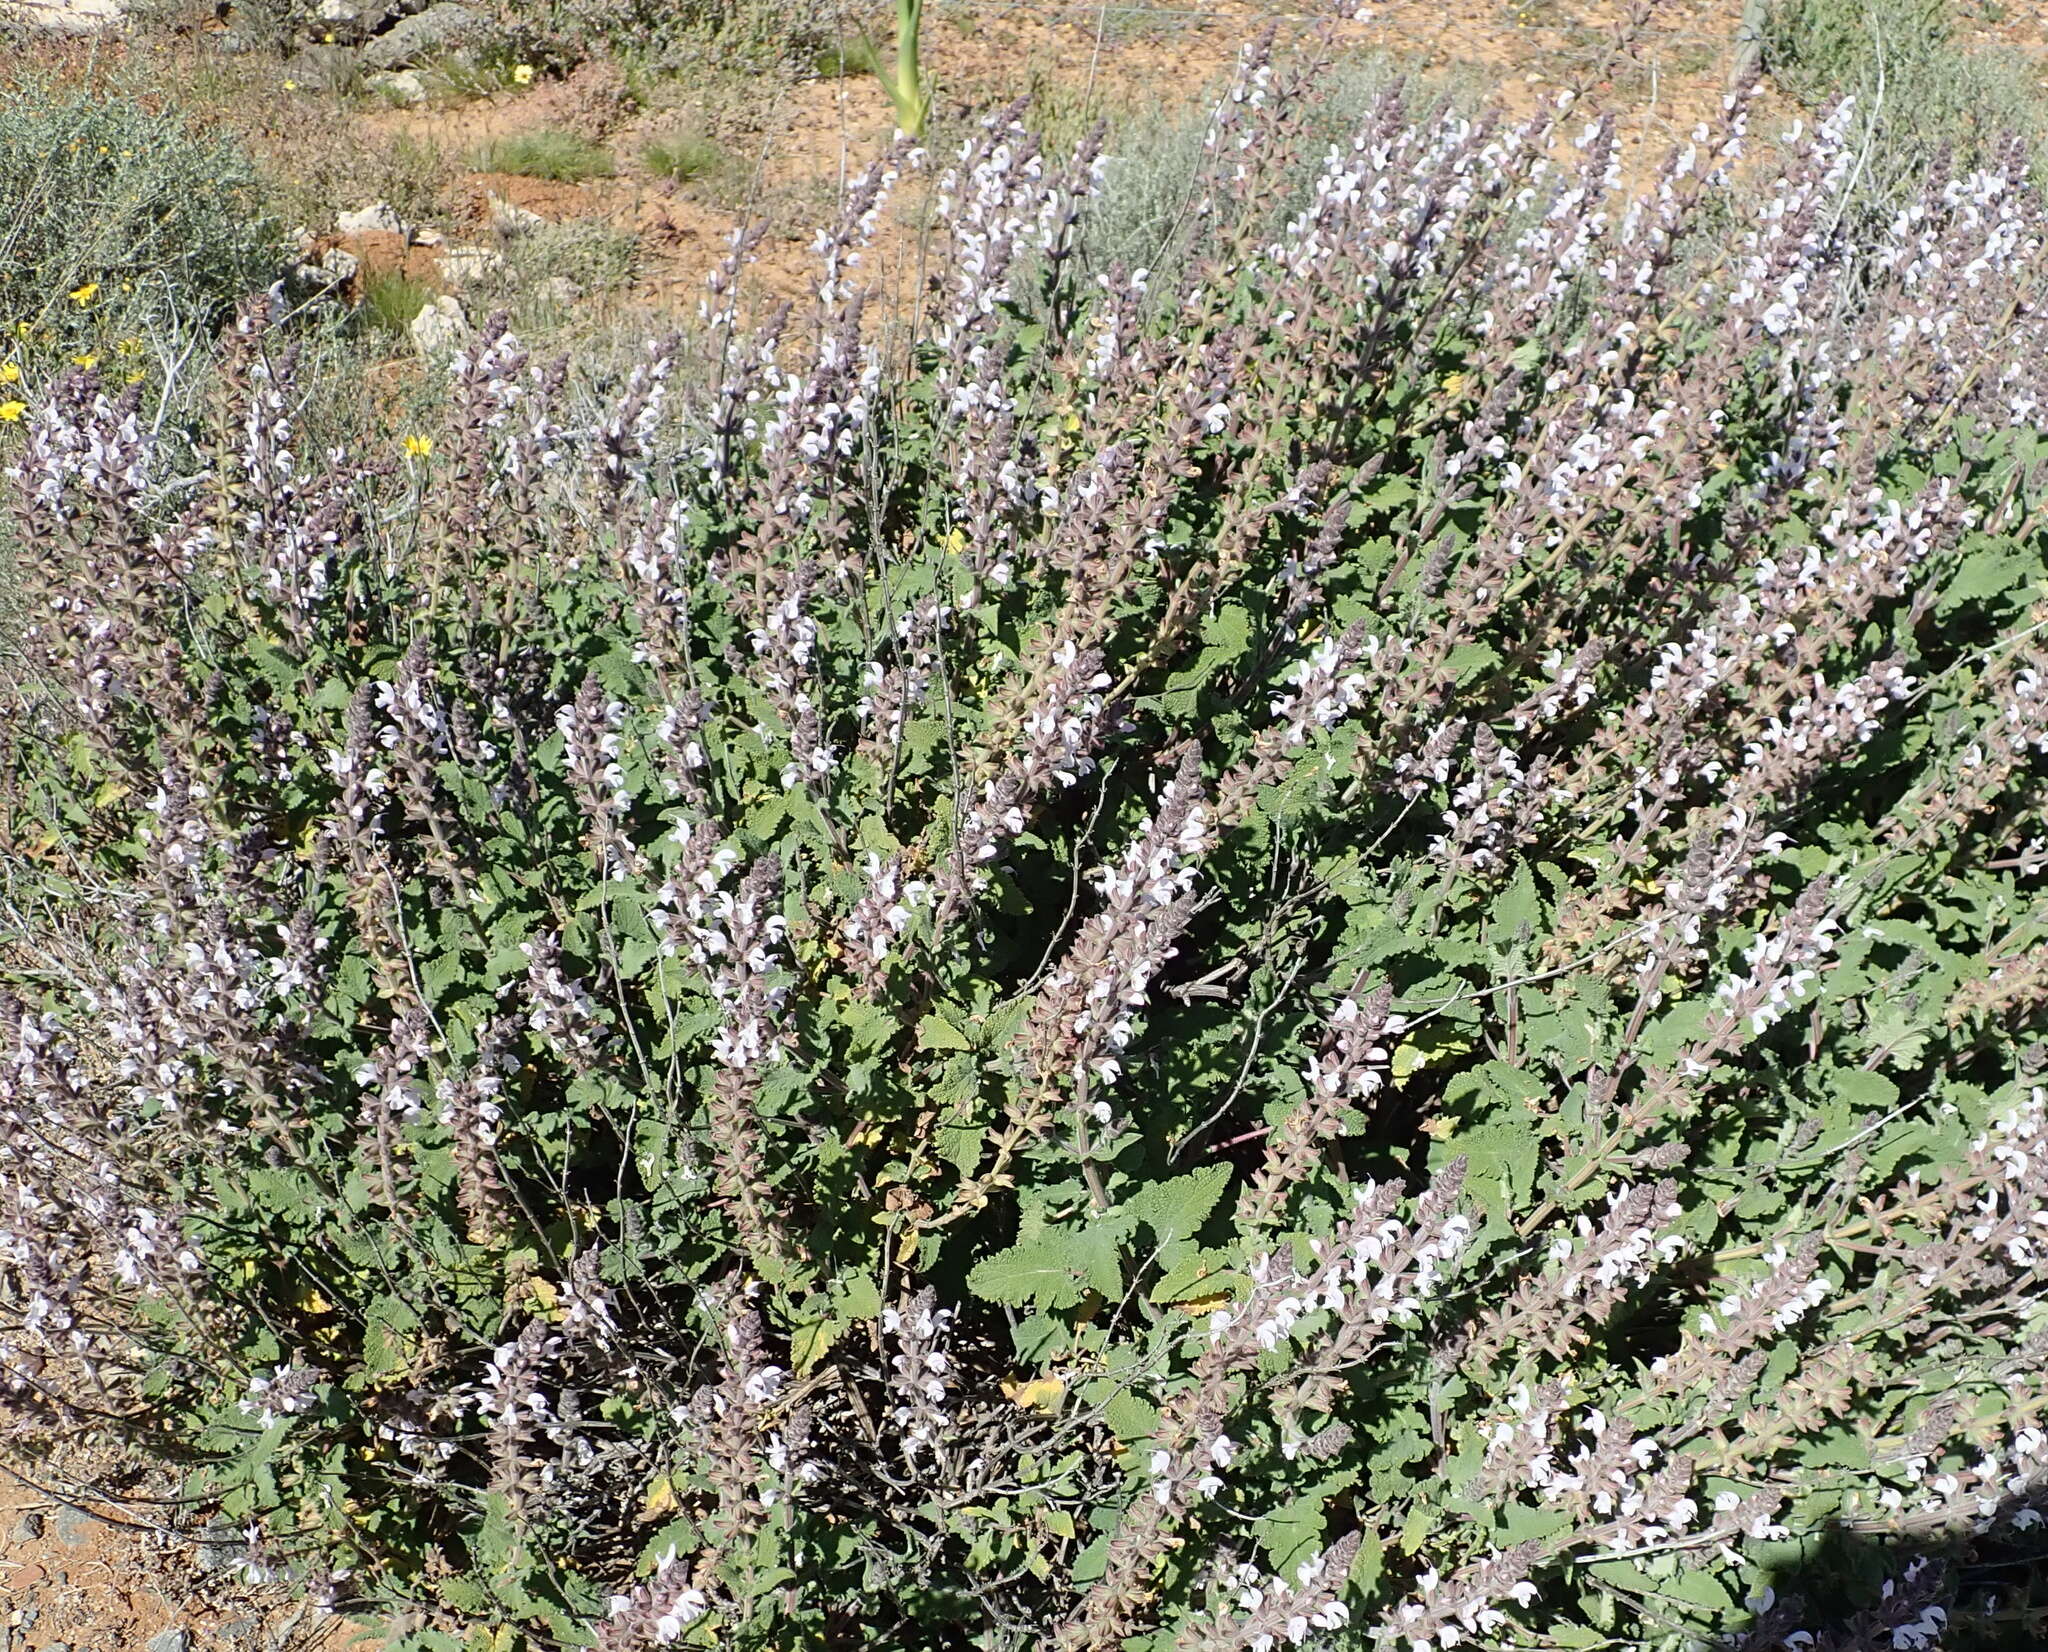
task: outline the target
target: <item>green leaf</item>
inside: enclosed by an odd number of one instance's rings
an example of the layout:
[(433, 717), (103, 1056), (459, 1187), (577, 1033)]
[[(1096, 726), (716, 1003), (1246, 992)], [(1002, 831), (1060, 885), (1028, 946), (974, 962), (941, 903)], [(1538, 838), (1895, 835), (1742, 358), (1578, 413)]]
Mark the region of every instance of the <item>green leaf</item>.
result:
[(968, 1051), (973, 1047), (967, 1036), (944, 1017), (936, 1013), (926, 1013), (918, 1023), (919, 1045), (921, 1049), (937, 1051)]
[(366, 1373), (374, 1378), (391, 1374), (404, 1368), (417, 1352), (416, 1335), (422, 1325), (418, 1314), (408, 1303), (394, 1296), (382, 1296), (373, 1301), (365, 1320), (363, 1335), (363, 1354)]
[(1979, 536), (1976, 548), (1963, 558), (1955, 574), (1944, 589), (1935, 609), (1936, 616), (1944, 616), (1966, 603), (1997, 595), (2024, 585), (2030, 577), (2038, 575), (2041, 568), (2039, 557)]
[(1151, 1439), (1158, 1426), (1159, 1414), (1157, 1407), (1128, 1389), (1119, 1389), (1102, 1406), (1102, 1418), (1121, 1441), (1132, 1443)]
[(1086, 1546), (1076, 1557), (1069, 1574), (1072, 1584), (1083, 1585), (1099, 1580), (1104, 1573), (1111, 1540), (1111, 1533), (1103, 1533)]
[(1489, 923), (1494, 932), (1496, 941), (1513, 941), (1523, 928), (1536, 932), (1543, 921), (1542, 903), (1530, 868), (1525, 862), (1518, 865), (1512, 879), (1494, 900), (1489, 916)]
[(1356, 1477), (1348, 1473), (1325, 1480), (1258, 1521), (1254, 1529), (1274, 1573), (1287, 1576), (1320, 1545), (1326, 1525), (1326, 1511), (1329, 1497)]
[(1227, 1266), (1235, 1253), (1227, 1249), (1210, 1249), (1182, 1258), (1169, 1268), (1148, 1294), (1151, 1302), (1162, 1304), (1197, 1301), (1220, 1294), (1236, 1296), (1249, 1288), (1248, 1276)]
[(1489, 1214), (1502, 1215), (1527, 1206), (1538, 1166), (1541, 1134), (1537, 1120), (1508, 1118), (1484, 1123), (1457, 1131), (1449, 1140), (1434, 1147), (1430, 1155), (1431, 1169), (1438, 1169), (1461, 1155), (1468, 1160), (1466, 1190)]
[(1113, 1241), (1102, 1231), (1051, 1230), (980, 1261), (968, 1273), (969, 1290), (983, 1299), (1011, 1306), (1034, 1305), (1043, 1309), (1072, 1307), (1092, 1289), (1106, 1296), (1116, 1295), (1122, 1287)]
[(1231, 1177), (1231, 1165), (1222, 1163), (1206, 1166), (1187, 1174), (1147, 1186), (1126, 1200), (1126, 1208), (1135, 1213), (1151, 1228), (1156, 1244), (1163, 1246), (1176, 1240), (1193, 1236), (1219, 1200)]
[(837, 1317), (798, 1325), (791, 1336), (791, 1352), (793, 1368), (799, 1376), (814, 1367), (848, 1327), (845, 1321)]
[(1719, 1612), (1734, 1611), (1736, 1601), (1727, 1588), (1712, 1573), (1702, 1570), (1680, 1571), (1676, 1576), (1660, 1583), (1660, 1592), (1667, 1597)]
[(850, 1320), (865, 1321), (874, 1318), (880, 1313), (882, 1304), (880, 1292), (872, 1276), (865, 1272), (843, 1274), (833, 1283), (842, 1314)]

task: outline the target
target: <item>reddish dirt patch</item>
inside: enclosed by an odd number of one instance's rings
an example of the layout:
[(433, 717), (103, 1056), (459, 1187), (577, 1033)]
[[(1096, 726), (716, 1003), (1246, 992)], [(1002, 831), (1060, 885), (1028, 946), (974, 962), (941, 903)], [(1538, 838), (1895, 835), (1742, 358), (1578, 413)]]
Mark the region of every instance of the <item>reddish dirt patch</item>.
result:
[(344, 1621), (295, 1603), (282, 1585), (253, 1585), (237, 1571), (238, 1547), (219, 1531), (206, 1542), (165, 1486), (146, 1488), (159, 1495), (118, 1502), (86, 1499), (81, 1507), (65, 1500), (72, 1475), (92, 1479), (97, 1465), (63, 1454), (56, 1460), (71, 1471), (59, 1477), (47, 1456), (11, 1469), (0, 1461), (0, 1647), (9, 1652), (115, 1652), (339, 1652), (354, 1632)]
[(315, 261), (330, 248), (340, 248), (357, 258), (358, 269), (345, 290), (351, 301), (360, 302), (371, 280), (381, 276), (399, 275), (439, 291), (448, 287), (434, 248), (408, 243), (403, 236), (388, 232), (365, 232), (346, 235), (332, 232), (315, 236), (309, 258)]

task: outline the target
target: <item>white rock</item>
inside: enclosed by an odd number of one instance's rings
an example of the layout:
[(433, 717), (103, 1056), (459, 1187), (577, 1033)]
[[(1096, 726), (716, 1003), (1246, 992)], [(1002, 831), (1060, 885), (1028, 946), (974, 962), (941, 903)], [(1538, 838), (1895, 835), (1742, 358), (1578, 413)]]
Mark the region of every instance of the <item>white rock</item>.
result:
[(341, 247), (329, 247), (315, 259), (303, 257), (292, 267), (292, 280), (295, 285), (318, 292), (328, 292), (351, 281), (359, 271), (359, 259)]
[(364, 82), (366, 88), (399, 106), (409, 107), (424, 103), (428, 96), (428, 89), (421, 75), (413, 69), (367, 75)]
[(440, 295), (421, 308), (409, 325), (409, 333), (417, 353), (430, 360), (443, 359), (460, 346), (469, 333), (468, 321), (459, 301), (451, 295)]
[(439, 252), (437, 258), (444, 277), (454, 285), (463, 286), (501, 273), (506, 267), (504, 256), (492, 249), (474, 246), (450, 246)]
[(356, 212), (339, 214), (336, 221), (337, 230), (343, 234), (390, 233), (403, 236), (406, 232), (406, 226), (395, 208), (388, 203), (379, 201)]
[(484, 15), (457, 0), (441, 0), (377, 35), (364, 46), (362, 59), (366, 69), (390, 70), (433, 61), (476, 39), (486, 30)]
[(447, 238), (439, 231), (429, 227), (416, 227), (412, 229), (410, 238), (413, 244), (430, 248), (442, 246)]
[(125, 9), (119, 0), (20, 0), (10, 11), (28, 26), (66, 35), (85, 35), (107, 30), (122, 30), (125, 26)]
[(495, 194), (486, 194), (487, 215), (491, 226), (501, 233), (516, 234), (545, 226), (549, 221), (539, 214), (510, 202)]
[(356, 256), (339, 246), (325, 249), (318, 262), (319, 267), (332, 283), (339, 284), (353, 279), (359, 271), (360, 263)]

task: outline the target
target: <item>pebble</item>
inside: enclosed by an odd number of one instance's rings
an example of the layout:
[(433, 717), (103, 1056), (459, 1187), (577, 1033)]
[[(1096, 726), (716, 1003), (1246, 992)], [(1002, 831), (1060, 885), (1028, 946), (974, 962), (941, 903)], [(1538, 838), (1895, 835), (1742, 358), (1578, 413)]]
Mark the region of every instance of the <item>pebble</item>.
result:
[(68, 1547), (83, 1547), (91, 1542), (100, 1523), (83, 1511), (73, 1508), (60, 1508), (54, 1514), (54, 1535), (57, 1541)]
[(147, 1643), (147, 1652), (189, 1652), (191, 1638), (189, 1632), (181, 1627), (163, 1630), (151, 1637)]
[(408, 330), (417, 354), (430, 360), (444, 359), (455, 351), (469, 335), (469, 325), (461, 305), (453, 296), (443, 294), (433, 299), (423, 306), (409, 325)]
[(357, 211), (340, 213), (335, 221), (338, 232), (345, 235), (358, 235), (372, 233), (386, 233), (404, 236), (407, 228), (397, 210), (387, 202), (377, 201)]
[(246, 1553), (246, 1546), (236, 1532), (226, 1525), (215, 1523), (205, 1528), (200, 1534), (196, 1558), (201, 1569), (209, 1571), (225, 1570), (238, 1564)]
[(14, 1535), (15, 1541), (22, 1542), (33, 1542), (41, 1539), (44, 1529), (44, 1520), (42, 1515), (35, 1511), (26, 1511), (22, 1515)]

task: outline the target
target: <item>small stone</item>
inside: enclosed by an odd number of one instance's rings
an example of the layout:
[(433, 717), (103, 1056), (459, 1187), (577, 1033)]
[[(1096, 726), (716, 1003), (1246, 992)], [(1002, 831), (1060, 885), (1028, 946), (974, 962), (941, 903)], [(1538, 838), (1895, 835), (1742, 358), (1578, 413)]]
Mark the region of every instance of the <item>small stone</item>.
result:
[(365, 77), (365, 88), (399, 107), (412, 107), (424, 103), (428, 97), (428, 89), (421, 75), (412, 69), (386, 72), (373, 73)]
[(68, 1547), (84, 1547), (92, 1542), (99, 1524), (93, 1517), (76, 1508), (60, 1508), (55, 1511), (53, 1524), (55, 1540)]
[(34, 1542), (42, 1537), (44, 1529), (44, 1519), (40, 1512), (29, 1510), (22, 1514), (15, 1533), (15, 1540), (21, 1542)]
[(325, 249), (317, 259), (300, 261), (293, 267), (292, 280), (295, 285), (320, 292), (343, 286), (355, 278), (360, 268), (360, 259), (345, 249), (337, 246)]
[(30, 26), (65, 35), (86, 35), (105, 29), (120, 30), (124, 25), (123, 7), (114, 0), (24, 0), (14, 9), (20, 21)]
[(411, 233), (411, 238), (414, 244), (431, 248), (443, 245), (446, 238), (440, 231), (430, 228), (414, 228)]
[(200, 1534), (196, 1557), (197, 1563), (202, 1570), (215, 1571), (226, 1570), (238, 1564), (246, 1555), (246, 1544), (233, 1529), (222, 1524), (209, 1524)]
[(318, 33), (346, 40), (359, 41), (384, 30), (401, 17), (422, 9), (426, 0), (317, 0), (315, 29)]
[(336, 220), (336, 229), (343, 235), (386, 233), (405, 236), (406, 226), (396, 209), (386, 202), (378, 201), (357, 211), (339, 214)]
[(256, 1649), (262, 1646), (264, 1624), (261, 1618), (244, 1616), (228, 1622), (220, 1627), (219, 1634), (224, 1647), (238, 1649), (243, 1648)]
[(376, 70), (394, 70), (417, 64), (450, 51), (481, 32), (485, 26), (482, 14), (457, 0), (440, 0), (417, 14), (404, 19), (368, 42), (362, 53), (364, 66)]
[(495, 194), (486, 194), (487, 217), (492, 228), (506, 235), (523, 233), (546, 225), (549, 221), (539, 214), (510, 202)]
[(181, 1627), (162, 1630), (147, 1641), (146, 1652), (189, 1652), (191, 1638), (189, 1632)]
[(416, 351), (429, 360), (443, 359), (454, 352), (468, 335), (469, 328), (466, 316), (459, 301), (451, 295), (440, 295), (421, 308), (409, 325), (409, 333)]
[(357, 55), (353, 48), (342, 44), (322, 43), (305, 46), (281, 64), (281, 77), (292, 81), (302, 90), (338, 92), (346, 89), (354, 80), (357, 73)]
[(506, 266), (503, 255), (490, 248), (471, 246), (445, 247), (437, 256), (440, 268), (445, 278), (453, 285), (462, 286), (502, 273)]

